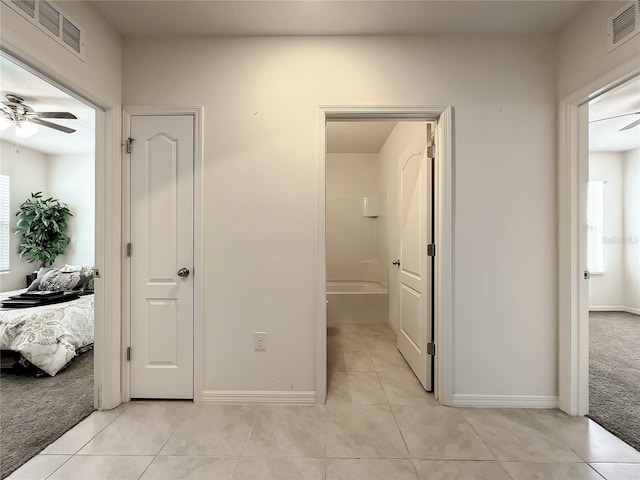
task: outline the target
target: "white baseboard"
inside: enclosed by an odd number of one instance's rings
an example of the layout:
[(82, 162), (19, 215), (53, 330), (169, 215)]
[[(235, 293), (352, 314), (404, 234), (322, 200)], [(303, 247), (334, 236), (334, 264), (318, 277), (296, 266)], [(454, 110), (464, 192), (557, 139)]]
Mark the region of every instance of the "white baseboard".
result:
[(316, 391), (230, 391), (206, 390), (202, 392), (202, 403), (221, 404), (294, 404), (303, 405), (316, 404)]
[(453, 394), (453, 407), (460, 407), (495, 408), (528, 408), (551, 409), (558, 407), (558, 396), (546, 395), (486, 395), (464, 394)]
[(590, 306), (589, 311), (599, 312), (600, 311), (605, 312), (612, 311), (625, 312), (637, 315), (640, 315), (640, 309), (631, 307), (619, 306)]

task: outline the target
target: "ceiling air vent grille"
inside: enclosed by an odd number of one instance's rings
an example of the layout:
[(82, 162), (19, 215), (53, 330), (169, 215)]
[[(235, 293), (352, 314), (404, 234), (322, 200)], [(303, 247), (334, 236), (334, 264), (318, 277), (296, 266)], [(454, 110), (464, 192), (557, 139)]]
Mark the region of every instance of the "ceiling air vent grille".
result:
[(10, 7), (31, 23), (81, 59), (84, 60), (84, 29), (53, 2), (42, 0), (0, 0), (5, 4)]
[(610, 52), (616, 48), (629, 40), (640, 32), (640, 0), (634, 0), (626, 5), (615, 13), (608, 21), (608, 33), (607, 37), (608, 45), (608, 51)]
[(76, 52), (80, 54), (81, 48), (81, 30), (77, 26), (70, 22), (67, 18), (63, 18), (62, 41), (69, 47)]
[(12, 0), (11, 3), (32, 19), (35, 19), (36, 13), (36, 0)]
[(39, 21), (40, 25), (46, 29), (56, 37), (60, 35), (60, 22), (61, 16), (60, 12), (56, 9), (50, 4), (45, 1), (41, 0), (39, 3)]

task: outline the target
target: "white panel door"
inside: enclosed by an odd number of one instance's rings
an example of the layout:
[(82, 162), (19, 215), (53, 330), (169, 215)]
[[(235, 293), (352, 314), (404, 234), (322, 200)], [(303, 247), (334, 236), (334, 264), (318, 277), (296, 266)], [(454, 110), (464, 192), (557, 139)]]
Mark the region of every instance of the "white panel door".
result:
[(193, 392), (193, 230), (194, 120), (192, 116), (132, 116), (130, 137), (134, 139), (131, 158), (131, 397), (145, 398), (192, 399)]
[[(399, 159), (399, 171), (400, 237), (399, 296), (400, 310), (397, 341), (398, 348), (409, 364), (425, 389), (432, 390), (432, 356), (427, 353), (427, 344), (432, 341), (431, 296), (431, 262), (427, 254), (427, 246), (431, 240), (432, 216), (431, 199), (431, 160), (426, 157), (426, 147), (424, 152), (409, 154)], [(427, 136), (425, 131), (425, 147)]]

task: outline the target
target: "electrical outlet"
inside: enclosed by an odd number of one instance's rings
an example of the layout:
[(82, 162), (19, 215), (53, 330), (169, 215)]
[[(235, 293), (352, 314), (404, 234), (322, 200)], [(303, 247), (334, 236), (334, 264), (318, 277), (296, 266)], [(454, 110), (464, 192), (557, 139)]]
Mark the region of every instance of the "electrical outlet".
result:
[(265, 332), (254, 332), (254, 350), (259, 351), (266, 351), (267, 347), (267, 333)]

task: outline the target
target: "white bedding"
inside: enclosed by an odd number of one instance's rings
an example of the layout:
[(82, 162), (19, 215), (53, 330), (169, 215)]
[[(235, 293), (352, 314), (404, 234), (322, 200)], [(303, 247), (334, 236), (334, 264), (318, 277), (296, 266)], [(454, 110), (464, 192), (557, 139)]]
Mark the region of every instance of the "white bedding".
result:
[[(6, 349), (18, 352), (27, 360), (47, 373), (53, 376), (69, 362), (76, 354), (76, 350), (93, 343), (94, 339), (94, 295), (90, 294), (68, 302), (37, 307), (6, 309), (0, 310), (0, 349)], [(0, 301), (12, 295), (17, 295), (25, 290), (0, 293)]]

